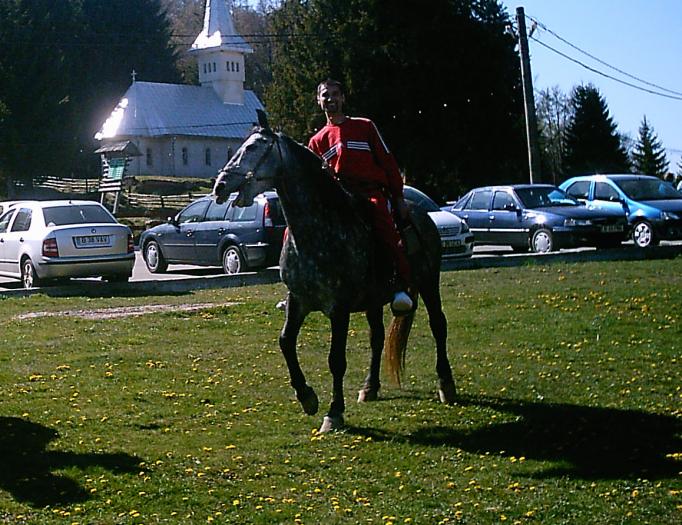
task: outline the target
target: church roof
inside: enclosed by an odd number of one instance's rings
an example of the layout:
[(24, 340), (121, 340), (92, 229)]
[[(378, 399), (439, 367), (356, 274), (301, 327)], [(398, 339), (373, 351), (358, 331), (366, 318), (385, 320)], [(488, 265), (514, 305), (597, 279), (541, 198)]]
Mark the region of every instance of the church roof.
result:
[(204, 21), (202, 30), (195, 40), (191, 47), (191, 51), (195, 51), (212, 48), (217, 48), (245, 53), (252, 53), (253, 50), (240, 35), (236, 33), (230, 12), (230, 7), (226, 0), (207, 0), (205, 8)]
[(135, 136), (153, 137), (171, 135), (177, 135), (243, 139), (248, 135), (252, 127), (258, 120), (256, 109), (265, 109), (257, 96), (252, 91), (244, 90), (244, 104), (224, 104), (212, 87), (145, 82), (133, 82), (101, 129), (95, 136), (97, 140)]

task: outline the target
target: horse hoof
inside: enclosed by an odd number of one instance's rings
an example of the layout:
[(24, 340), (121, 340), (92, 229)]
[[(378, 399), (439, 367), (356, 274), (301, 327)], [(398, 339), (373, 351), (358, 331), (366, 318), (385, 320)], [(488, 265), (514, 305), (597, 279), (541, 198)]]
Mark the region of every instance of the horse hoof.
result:
[(322, 424), (318, 432), (321, 434), (339, 430), (343, 428), (344, 424), (343, 416), (325, 416), (323, 420)]
[(369, 402), (378, 400), (378, 389), (368, 388), (363, 388), (359, 391), (358, 396), (358, 403)]
[(313, 415), (318, 412), (319, 404), (318, 398), (314, 390), (310, 387), (306, 387), (305, 391), (301, 397), (299, 397), (299, 401), (304, 411), (308, 415)]
[(448, 405), (453, 405), (456, 401), (456, 388), (453, 382), (442, 386), (441, 386), (438, 392), (441, 403)]

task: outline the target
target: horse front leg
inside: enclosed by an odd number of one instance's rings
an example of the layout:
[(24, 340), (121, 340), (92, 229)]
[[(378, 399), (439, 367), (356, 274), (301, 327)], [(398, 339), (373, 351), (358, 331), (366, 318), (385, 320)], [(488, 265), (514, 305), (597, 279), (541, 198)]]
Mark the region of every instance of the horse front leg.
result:
[(422, 298), (428, 313), (430, 327), (436, 343), (436, 369), (439, 380), (439, 390), (438, 392), (440, 401), (445, 404), (454, 404), (456, 401), (456, 389), (447, 353), (447, 320), (442, 310), (442, 305), (437, 279), (435, 284), (430, 283), (421, 290)]
[(348, 310), (337, 310), (330, 316), (332, 332), (331, 342), (331, 346), (328, 358), (328, 363), (333, 379), (332, 401), (328, 412), (324, 419), (319, 432), (323, 433), (342, 428), (344, 424), (343, 415), (345, 408), (343, 385), (344, 376), (347, 368), (346, 352), (347, 336), (349, 325), (350, 314)]
[(297, 338), (306, 315), (296, 298), (289, 293), (287, 297), (286, 306), (285, 310), (286, 314), (285, 322), (279, 337), (279, 345), (286, 362), (289, 372), (292, 387), (294, 388), (297, 397), (305, 413), (309, 415), (313, 415), (317, 413), (319, 405), (318, 398), (313, 389), (307, 384), (298, 359), (296, 348)]
[(378, 397), (378, 393), (380, 389), (380, 373), (381, 357), (384, 345), (385, 333), (383, 321), (383, 310), (381, 306), (369, 309), (366, 313), (369, 328), (371, 352), (370, 366), (368, 374), (358, 394), (358, 402), (375, 401)]

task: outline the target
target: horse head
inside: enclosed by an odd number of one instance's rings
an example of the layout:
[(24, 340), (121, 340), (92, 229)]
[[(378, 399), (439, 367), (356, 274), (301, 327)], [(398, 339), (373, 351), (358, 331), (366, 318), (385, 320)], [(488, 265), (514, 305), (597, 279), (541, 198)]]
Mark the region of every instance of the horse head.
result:
[(282, 168), (282, 156), (279, 136), (269, 128), (266, 117), (264, 112), (258, 110), (259, 124), (219, 173), (213, 188), (213, 194), (219, 203), (225, 201), (232, 192), (239, 191), (235, 204), (239, 206), (249, 206), (253, 201), (254, 197), (266, 190), (273, 188), (276, 178)]

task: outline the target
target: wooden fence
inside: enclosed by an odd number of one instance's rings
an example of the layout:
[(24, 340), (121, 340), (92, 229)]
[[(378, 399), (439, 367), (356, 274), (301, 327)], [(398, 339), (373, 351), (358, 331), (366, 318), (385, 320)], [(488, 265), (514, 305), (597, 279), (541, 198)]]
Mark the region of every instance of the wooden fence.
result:
[[(185, 194), (169, 195), (145, 194), (132, 192), (124, 188), (121, 192), (121, 205), (135, 208), (156, 209), (165, 208), (180, 209), (206, 194), (189, 192)], [(81, 179), (63, 178), (50, 176), (43, 179), (34, 181), (34, 187), (41, 188), (47, 188), (64, 193), (77, 194), (89, 194), (99, 191), (100, 179)]]

